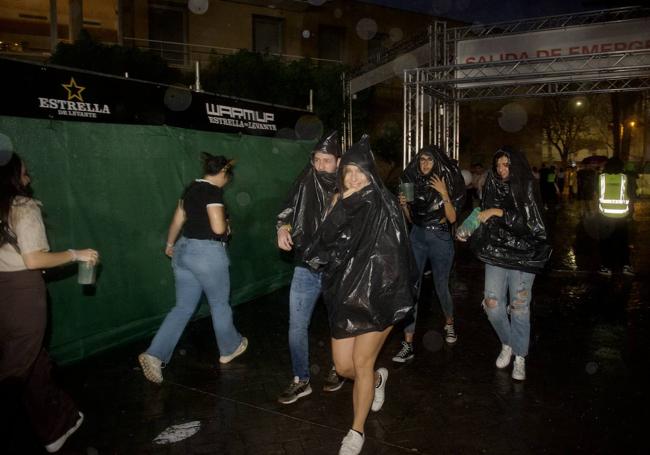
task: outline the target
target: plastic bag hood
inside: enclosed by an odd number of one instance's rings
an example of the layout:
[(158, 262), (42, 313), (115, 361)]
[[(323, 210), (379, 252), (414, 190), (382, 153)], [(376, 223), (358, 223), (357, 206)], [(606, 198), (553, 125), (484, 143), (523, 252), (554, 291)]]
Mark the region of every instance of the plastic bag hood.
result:
[[(436, 175), (445, 182), (451, 200), (457, 212), (463, 207), (466, 195), (465, 182), (461, 171), (456, 163), (436, 145), (428, 145), (422, 149), (408, 164), (401, 177), (401, 182), (409, 182), (414, 183), (414, 200), (410, 204), (414, 224), (425, 226), (438, 223), (445, 217), (442, 196), (428, 184), (431, 176)], [(422, 155), (429, 156), (433, 161), (433, 169), (426, 174), (421, 173), (419, 161)]]
[[(493, 165), (488, 174), (483, 192), (481, 209), (498, 208), (503, 210), (503, 217), (492, 217), (477, 229), (471, 239), (471, 248), (481, 261), (495, 266), (534, 273), (540, 272), (550, 257), (552, 250), (547, 240), (547, 235), (540, 207), (539, 189), (524, 154), (508, 148), (502, 148), (496, 152), (493, 158)], [(497, 159), (506, 156), (510, 163), (508, 180), (502, 180), (496, 170)]]
[(341, 156), (341, 147), (339, 139), (338, 132), (335, 130), (328, 135), (321, 139), (314, 147), (312, 153), (317, 153), (317, 152), (330, 154), (338, 158)]
[(354, 144), (342, 158), (339, 170), (339, 182), (341, 182), (342, 171), (346, 165), (356, 165), (368, 176), (370, 184), (336, 203), (318, 230), (313, 243), (307, 248), (304, 259), (306, 263), (316, 270), (324, 270), (322, 289), (328, 311), (331, 333), (334, 338), (344, 338), (372, 331), (381, 331), (405, 317), (412, 310), (417, 273), (409, 242), (405, 221), (394, 195), (387, 191), (378, 175), (366, 135), (358, 143)]

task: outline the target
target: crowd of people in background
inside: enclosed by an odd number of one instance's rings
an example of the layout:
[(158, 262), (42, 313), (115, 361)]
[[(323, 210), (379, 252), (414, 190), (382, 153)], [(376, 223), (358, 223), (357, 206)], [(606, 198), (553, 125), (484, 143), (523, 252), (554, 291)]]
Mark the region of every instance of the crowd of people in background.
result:
[[(619, 159), (610, 159), (600, 173), (596, 165), (586, 164), (573, 168), (549, 166), (531, 167), (523, 153), (505, 146), (496, 152), (488, 169), (475, 162), (467, 173), (437, 145), (424, 146), (402, 172), (399, 194), (390, 193), (379, 177), (367, 135), (343, 154), (337, 132), (330, 133), (314, 146), (308, 163), (294, 183), (275, 223), (278, 249), (292, 254), (295, 265), (290, 287), (288, 307), (288, 347), (293, 377), (277, 401), (285, 406), (312, 394), (309, 361), (309, 327), (316, 303), (321, 296), (328, 311), (332, 365), (321, 390), (332, 393), (353, 380), (352, 425), (342, 441), (339, 455), (360, 454), (365, 440), (364, 427), (369, 412), (382, 410), (389, 373), (388, 368), (375, 368), (376, 357), (394, 327), (399, 327), (404, 341), (392, 361), (405, 364), (415, 357), (414, 341), (422, 278), (428, 264), (444, 320), (443, 339), (451, 346), (458, 338), (449, 279), (455, 256), (455, 233), (465, 209), (477, 207), (464, 223), (474, 222), (456, 240), (467, 241), (477, 258), (485, 264), (483, 297), (477, 297), (501, 344), (495, 363), (501, 370), (513, 363), (511, 378), (522, 382), (526, 377), (526, 362), (530, 340), (530, 316), (535, 276), (543, 270), (551, 254), (545, 218), (556, 209), (565, 194), (580, 201), (582, 216), (598, 218), (602, 275), (612, 275), (612, 268), (620, 265), (624, 274), (633, 274), (628, 248), (633, 189)], [(0, 379), (19, 387), (36, 433), (47, 450), (55, 453), (83, 422), (83, 414), (49, 376), (50, 361), (42, 345), (46, 318), (45, 287), (39, 270), (77, 261), (97, 262), (100, 254), (92, 249), (50, 252), (38, 202), (32, 197), (26, 164), (13, 150), (4, 150), (0, 164), (0, 286)], [(176, 204), (164, 251), (171, 260), (177, 299), (146, 351), (138, 359), (145, 378), (157, 384), (163, 382), (162, 369), (170, 363), (174, 349), (204, 293), (208, 300), (221, 364), (228, 363), (246, 352), (249, 342), (235, 327), (229, 299), (230, 289), (228, 242), (232, 232), (223, 193), (233, 174), (234, 161), (219, 155), (203, 154), (203, 176), (189, 183)]]

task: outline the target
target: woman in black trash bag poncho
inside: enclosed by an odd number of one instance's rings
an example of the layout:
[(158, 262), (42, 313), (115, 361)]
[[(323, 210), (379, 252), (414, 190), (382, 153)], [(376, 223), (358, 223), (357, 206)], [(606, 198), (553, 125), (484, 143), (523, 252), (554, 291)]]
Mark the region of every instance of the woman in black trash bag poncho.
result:
[(385, 189), (378, 175), (366, 135), (341, 158), (338, 181), (341, 196), (336, 202), (318, 230), (314, 241), (305, 252), (305, 261), (313, 268), (324, 270), (323, 295), (328, 310), (332, 341), (333, 358), (338, 374), (354, 380), (354, 419), (352, 428), (344, 439), (340, 454), (359, 453), (363, 444), (363, 429), (369, 409), (380, 410), (384, 400), (384, 391), (388, 372), (383, 367), (373, 374), (375, 360), (392, 326), (412, 310), (415, 285), (417, 278), (404, 219), (395, 197)]
[[(485, 285), (483, 305), (487, 315), (502, 344), (502, 349), (496, 361), (497, 368), (506, 368), (510, 363), (513, 353), (516, 357), (511, 377), (517, 380), (525, 380), (525, 357), (528, 352), (530, 329), (530, 305), (535, 274), (541, 271), (549, 258), (551, 251), (540, 209), (539, 191), (527, 161), (520, 152), (503, 148), (493, 156), (493, 165), (486, 182), (479, 220), (482, 224), (471, 238), (472, 250), (485, 265)], [(509, 292), (509, 301), (505, 298)]]

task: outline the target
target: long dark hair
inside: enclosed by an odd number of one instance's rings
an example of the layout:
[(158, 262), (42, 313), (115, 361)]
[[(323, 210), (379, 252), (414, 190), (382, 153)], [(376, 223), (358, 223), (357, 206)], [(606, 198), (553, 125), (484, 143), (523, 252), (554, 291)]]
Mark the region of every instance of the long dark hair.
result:
[(517, 200), (522, 200), (527, 194), (529, 185), (534, 179), (530, 166), (524, 154), (508, 146), (503, 146), (494, 155), (492, 161), (492, 173), (497, 180), (501, 180), (497, 171), (497, 161), (502, 157), (506, 157), (509, 162), (509, 175), (508, 180), (513, 194)]
[(15, 234), (11, 229), (9, 225), (9, 217), (14, 199), (18, 196), (32, 197), (32, 194), (30, 186), (22, 186), (21, 179), (23, 160), (14, 152), (9, 161), (4, 165), (0, 166), (0, 246), (9, 243), (17, 249), (17, 239)]

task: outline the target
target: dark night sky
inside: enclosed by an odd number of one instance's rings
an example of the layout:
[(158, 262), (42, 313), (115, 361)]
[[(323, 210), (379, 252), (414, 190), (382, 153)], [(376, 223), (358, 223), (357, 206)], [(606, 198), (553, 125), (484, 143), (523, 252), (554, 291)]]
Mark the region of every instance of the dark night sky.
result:
[(487, 23), (543, 16), (556, 15), (624, 6), (629, 5), (643, 5), (647, 6), (650, 1), (646, 0), (627, 1), (619, 0), (541, 0), (534, 1), (526, 0), (361, 0), (368, 2), (403, 9), (428, 13), (434, 15), (447, 17), (473, 23)]

